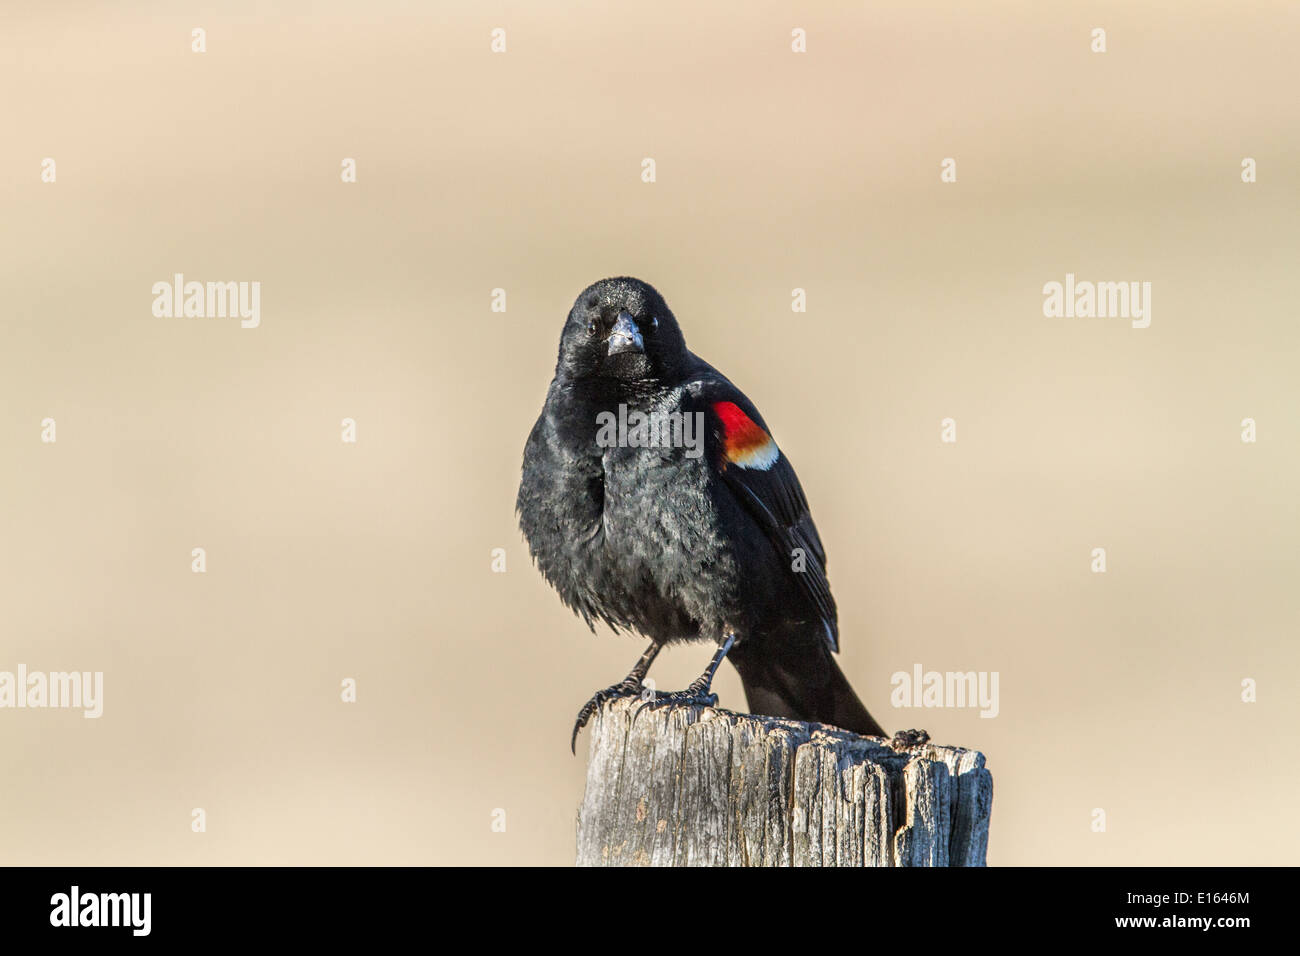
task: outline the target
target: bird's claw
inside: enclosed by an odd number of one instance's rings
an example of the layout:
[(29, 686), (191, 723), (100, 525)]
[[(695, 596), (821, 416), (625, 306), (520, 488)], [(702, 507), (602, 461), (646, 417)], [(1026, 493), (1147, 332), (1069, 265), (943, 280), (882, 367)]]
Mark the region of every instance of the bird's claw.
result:
[(571, 734), (571, 752), (576, 753), (576, 741), (578, 734), (605, 702), (617, 698), (639, 696), (643, 691), (643, 686), (640, 680), (627, 678), (619, 683), (598, 691), (583, 705), (578, 714)]
[(717, 695), (709, 691), (707, 685), (692, 685), (684, 691), (656, 693), (653, 698), (640, 706), (634, 714), (634, 719), (647, 709), (654, 710), (673, 704), (680, 705), (710, 707), (715, 707), (719, 701)]

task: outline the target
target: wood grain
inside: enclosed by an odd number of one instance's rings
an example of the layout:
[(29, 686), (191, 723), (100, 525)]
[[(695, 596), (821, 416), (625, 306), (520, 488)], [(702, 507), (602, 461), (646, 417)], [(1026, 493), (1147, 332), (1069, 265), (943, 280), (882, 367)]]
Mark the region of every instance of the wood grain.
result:
[(737, 714), (723, 709), (673, 705), (637, 713), (643, 701), (625, 698), (606, 702), (591, 723), (586, 791), (578, 816), (577, 864), (588, 866), (985, 866), (992, 798), (992, 779), (982, 754), (968, 749), (902, 740), (896, 744), (814, 724)]

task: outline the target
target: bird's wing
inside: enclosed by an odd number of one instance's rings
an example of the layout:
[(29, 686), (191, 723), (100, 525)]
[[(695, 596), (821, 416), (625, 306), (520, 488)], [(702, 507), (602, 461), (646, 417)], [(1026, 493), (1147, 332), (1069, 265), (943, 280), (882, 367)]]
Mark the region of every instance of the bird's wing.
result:
[[(706, 381), (693, 391), (695, 402), (704, 411), (715, 440), (711, 464), (743, 507), (760, 524), (790, 574), (816, 607), (821, 618), (825, 635), (832, 650), (838, 651), (837, 611), (826, 574), (826, 555), (803, 490), (791, 464), (780, 451), (756, 408), (735, 386), (718, 375), (719, 380)], [(801, 552), (803, 571), (793, 569)]]

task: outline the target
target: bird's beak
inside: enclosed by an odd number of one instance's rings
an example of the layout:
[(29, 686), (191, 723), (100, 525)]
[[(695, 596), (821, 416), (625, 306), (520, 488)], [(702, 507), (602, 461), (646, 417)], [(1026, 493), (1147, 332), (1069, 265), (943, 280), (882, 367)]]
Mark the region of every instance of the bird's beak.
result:
[(618, 354), (626, 352), (644, 353), (644, 342), (641, 334), (632, 316), (626, 312), (620, 312), (608, 338), (608, 355), (612, 356)]

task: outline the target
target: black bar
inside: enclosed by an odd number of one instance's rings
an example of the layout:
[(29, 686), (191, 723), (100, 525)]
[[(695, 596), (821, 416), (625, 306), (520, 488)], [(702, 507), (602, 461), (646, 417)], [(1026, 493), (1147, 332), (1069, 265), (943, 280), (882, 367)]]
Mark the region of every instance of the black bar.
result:
[[(1290, 868), (1010, 868), (724, 872), (644, 870), (596, 875), (589, 870), (469, 869), (411, 868), (55, 868), (0, 869), (0, 921), (7, 943), (25, 939), (79, 945), (232, 941), (400, 942), (415, 930), (447, 942), (450, 931), (487, 934), (484, 939), (547, 937), (556, 945), (586, 947), (598, 939), (626, 938), (632, 948), (666, 938), (682, 920), (703, 921), (701, 947), (729, 945), (741, 936), (815, 927), (842, 910), (844, 945), (858, 948), (888, 936), (936, 932), (952, 941), (975, 926), (991, 946), (1010, 940), (1116, 938), (1178, 943), (1201, 937), (1229, 945), (1258, 929), (1286, 932), (1288, 922), (1279, 911), (1296, 877)], [(70, 923), (71, 887), (78, 887), (79, 917), (99, 918), (102, 894), (149, 894), (148, 933), (143, 935), (143, 895), (128, 910), (124, 898), (113, 896), (104, 912), (127, 926), (52, 926), (52, 919)]]

